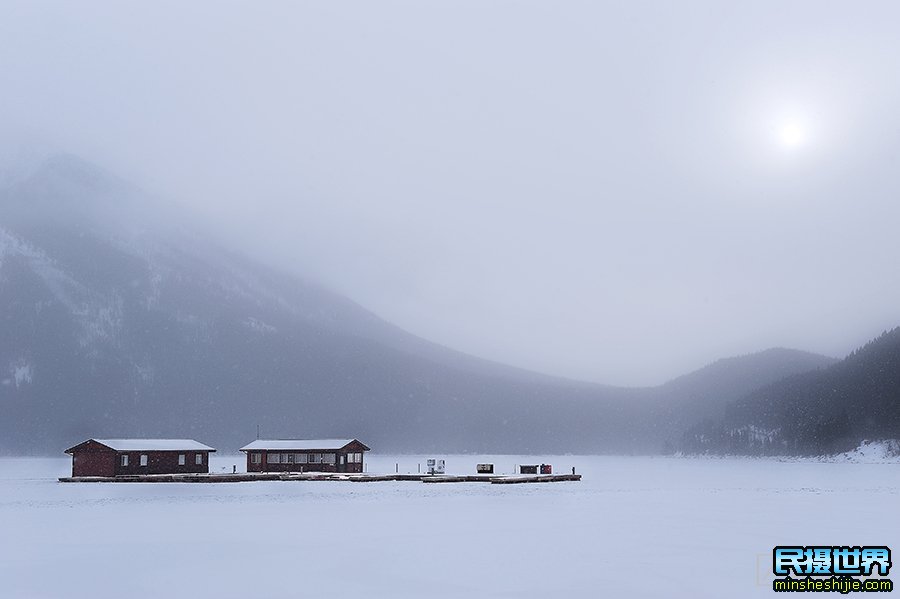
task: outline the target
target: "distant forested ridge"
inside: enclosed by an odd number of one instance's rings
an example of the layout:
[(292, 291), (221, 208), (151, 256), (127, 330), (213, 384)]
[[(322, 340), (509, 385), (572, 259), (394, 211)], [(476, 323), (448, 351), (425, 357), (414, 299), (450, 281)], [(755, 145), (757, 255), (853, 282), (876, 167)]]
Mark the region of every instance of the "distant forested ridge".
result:
[(681, 448), (688, 452), (745, 454), (756, 455), (817, 455), (847, 451), (867, 439), (900, 439), (900, 326), (884, 333), (832, 366), (819, 370), (793, 375), (756, 391), (727, 405), (721, 418), (705, 419), (689, 429), (684, 435)]

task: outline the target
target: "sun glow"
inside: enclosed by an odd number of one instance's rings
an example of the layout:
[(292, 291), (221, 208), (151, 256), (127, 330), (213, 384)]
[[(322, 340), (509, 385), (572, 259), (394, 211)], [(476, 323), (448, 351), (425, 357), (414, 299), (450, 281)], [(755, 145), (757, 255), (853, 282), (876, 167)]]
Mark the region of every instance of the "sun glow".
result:
[(793, 121), (782, 124), (778, 131), (778, 139), (781, 145), (788, 149), (793, 149), (801, 147), (807, 143), (808, 137), (806, 128), (798, 122)]
[(787, 166), (795, 168), (801, 163), (811, 165), (818, 160), (833, 142), (835, 133), (834, 127), (839, 107), (839, 95), (833, 97), (808, 86), (790, 86), (782, 85), (785, 89), (779, 92), (760, 92), (743, 94), (739, 110), (742, 117), (738, 131), (752, 159), (781, 168)]

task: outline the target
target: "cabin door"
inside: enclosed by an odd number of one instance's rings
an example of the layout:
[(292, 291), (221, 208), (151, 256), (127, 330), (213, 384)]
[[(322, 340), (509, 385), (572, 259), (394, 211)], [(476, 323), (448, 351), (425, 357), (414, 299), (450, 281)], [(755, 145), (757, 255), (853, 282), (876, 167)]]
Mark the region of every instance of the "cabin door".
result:
[(342, 473), (346, 471), (345, 464), (346, 456), (343, 454), (339, 454), (339, 459), (338, 472)]

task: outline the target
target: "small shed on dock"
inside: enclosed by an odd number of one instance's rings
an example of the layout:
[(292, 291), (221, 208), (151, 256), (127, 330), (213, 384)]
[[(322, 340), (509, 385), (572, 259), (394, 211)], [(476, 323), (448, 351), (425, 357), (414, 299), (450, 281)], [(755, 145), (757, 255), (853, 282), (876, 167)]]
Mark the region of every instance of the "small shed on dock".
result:
[(239, 449), (247, 455), (247, 472), (309, 472), (313, 471), (351, 473), (360, 473), (364, 471), (363, 454), (371, 449), (357, 439), (334, 439), (296, 440), (257, 440)]
[(217, 450), (191, 439), (90, 439), (66, 450), (65, 453), (72, 455), (72, 477), (110, 477), (124, 475), (197, 473), (209, 473), (209, 454)]

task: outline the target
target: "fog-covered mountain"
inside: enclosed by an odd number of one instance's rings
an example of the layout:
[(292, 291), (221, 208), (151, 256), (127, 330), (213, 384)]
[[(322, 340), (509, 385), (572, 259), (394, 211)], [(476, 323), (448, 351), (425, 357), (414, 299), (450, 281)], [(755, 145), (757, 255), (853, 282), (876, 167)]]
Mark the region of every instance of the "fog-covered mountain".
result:
[(415, 337), (382, 320), (351, 301), (298, 277), (280, 273), (196, 236), (145, 194), (97, 167), (70, 156), (56, 156), (0, 193), (0, 451), (52, 453), (90, 436), (191, 436), (229, 452), (255, 437), (258, 425), (264, 437), (357, 437), (382, 451), (586, 452), (658, 452), (676, 445), (686, 430), (705, 417), (719, 415), (727, 403), (786, 376), (830, 365), (829, 358), (786, 349), (722, 361), (654, 389), (622, 389), (549, 377), (470, 357)]
[(756, 391), (728, 405), (721, 417), (708, 419), (694, 426), (685, 436), (684, 446), (687, 451), (748, 454), (822, 454), (846, 451), (858, 446), (865, 439), (900, 439), (900, 327), (880, 336), (829, 368), (792, 376)]
[(721, 359), (701, 369), (675, 379), (649, 392), (655, 397), (654, 418), (668, 427), (665, 445), (666, 450), (675, 450), (681, 448), (682, 434), (699, 423), (723, 417), (728, 406), (733, 402), (744, 397), (751, 391), (765, 385), (764, 381), (778, 381), (795, 374), (815, 371), (836, 362), (837, 360), (813, 353), (782, 348), (774, 348), (749, 355)]

